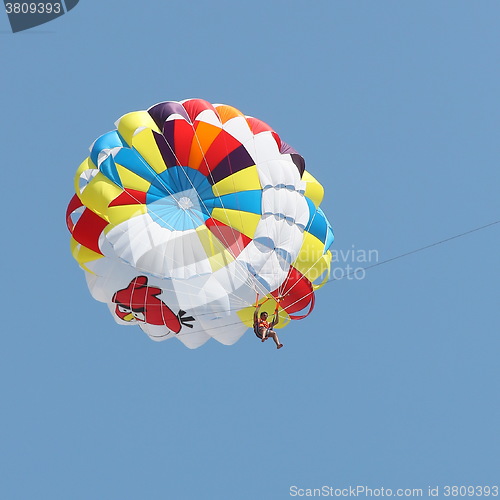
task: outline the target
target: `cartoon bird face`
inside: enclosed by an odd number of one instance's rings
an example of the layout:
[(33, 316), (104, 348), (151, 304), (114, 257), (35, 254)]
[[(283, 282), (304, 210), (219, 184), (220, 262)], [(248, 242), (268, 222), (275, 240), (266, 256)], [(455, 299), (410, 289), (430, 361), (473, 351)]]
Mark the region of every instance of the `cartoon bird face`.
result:
[(118, 303), (115, 311), (118, 316), (123, 320), (129, 322), (146, 322), (145, 319), (144, 308), (142, 308), (137, 310), (133, 310), (125, 305)]
[(113, 296), (112, 301), (116, 304), (115, 313), (121, 319), (128, 322), (140, 322), (155, 325), (164, 325), (175, 333), (179, 332), (181, 328), (181, 322), (179, 318), (158, 296), (162, 291), (160, 288), (147, 286), (148, 278), (145, 276), (140, 276), (133, 279), (126, 288), (118, 291)]

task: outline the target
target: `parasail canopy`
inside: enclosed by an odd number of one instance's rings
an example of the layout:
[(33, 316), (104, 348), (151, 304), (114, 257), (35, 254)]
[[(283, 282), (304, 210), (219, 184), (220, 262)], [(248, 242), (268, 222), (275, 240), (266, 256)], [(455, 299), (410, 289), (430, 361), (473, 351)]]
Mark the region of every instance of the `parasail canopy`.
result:
[(116, 129), (98, 138), (90, 148), (90, 154), (79, 167), (75, 179), (75, 193), (67, 208), (67, 224), (71, 234), (71, 252), (85, 273), (89, 290), (94, 298), (107, 304), (114, 319), (121, 325), (137, 325), (153, 340), (178, 339), (192, 349), (213, 338), (224, 344), (233, 344), (251, 327), (256, 300), (268, 313), (278, 308), (281, 328), (293, 320), (306, 317), (314, 308), (314, 293), (328, 278), (331, 256), (328, 249), (333, 241), (332, 228), (319, 206), (323, 197), (323, 187), (305, 168), (305, 160), (263, 121), (244, 115), (234, 107), (209, 103), (200, 99), (157, 103), (148, 110), (128, 113), (116, 121)]

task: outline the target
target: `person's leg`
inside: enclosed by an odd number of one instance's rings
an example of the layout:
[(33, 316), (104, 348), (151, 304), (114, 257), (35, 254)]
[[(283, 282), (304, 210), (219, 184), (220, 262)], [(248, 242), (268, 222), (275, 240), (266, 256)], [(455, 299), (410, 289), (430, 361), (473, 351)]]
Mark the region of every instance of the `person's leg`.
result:
[(284, 346), (280, 343), (279, 340), (277, 333), (273, 330), (269, 330), (268, 333), (268, 335), (272, 337), (278, 349), (279, 349)]
[(266, 327), (261, 327), (259, 328), (259, 332), (261, 335), (261, 341), (264, 342), (268, 337), (268, 329), (264, 328)]

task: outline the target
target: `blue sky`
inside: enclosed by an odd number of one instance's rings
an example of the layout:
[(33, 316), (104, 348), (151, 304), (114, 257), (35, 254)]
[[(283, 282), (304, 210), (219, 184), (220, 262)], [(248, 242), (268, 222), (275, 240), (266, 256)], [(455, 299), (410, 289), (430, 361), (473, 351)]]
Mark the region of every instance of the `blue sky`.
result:
[(70, 255), (64, 213), (72, 194), (74, 173), (95, 138), (113, 128), (114, 121), (125, 112), (146, 108), (159, 101), (195, 97), (230, 104), (265, 121), (305, 157), (307, 166), (327, 189), (322, 207), (336, 230), (334, 250), (375, 249), (381, 261), (499, 219), (500, 37), (498, 27), (500, 5), (494, 1), (414, 1), (222, 2), (135, 2), (82, 0), (75, 9), (55, 21), (23, 33), (10, 34), (6, 14), (0, 14), (2, 86), (2, 180), (4, 309), (0, 353), (0, 475), (0, 497), (8, 499), (278, 499), (290, 497), (290, 487), (423, 488), (451, 485), (491, 486), (500, 484), (500, 378), (498, 225), (365, 272), (365, 278), (331, 282), (319, 291), (314, 315), (285, 329), (280, 352), (258, 341), (250, 332), (231, 348), (212, 342), (193, 352), (178, 342), (153, 343), (138, 329), (118, 327), (104, 305), (90, 298), (82, 273)]

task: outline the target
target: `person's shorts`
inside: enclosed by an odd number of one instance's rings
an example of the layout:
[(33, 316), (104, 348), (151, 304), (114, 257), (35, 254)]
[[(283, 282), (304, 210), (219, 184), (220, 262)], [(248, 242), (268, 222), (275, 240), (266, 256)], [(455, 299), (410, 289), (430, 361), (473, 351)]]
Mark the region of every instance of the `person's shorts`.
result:
[[(258, 338), (262, 339), (263, 338), (263, 334), (260, 330), (264, 328), (262, 327), (258, 329), (254, 329), (254, 332)], [(269, 336), (269, 333), (272, 332), (274, 333), (275, 332), (271, 329), (273, 328), (268, 328), (267, 331), (266, 336)]]

